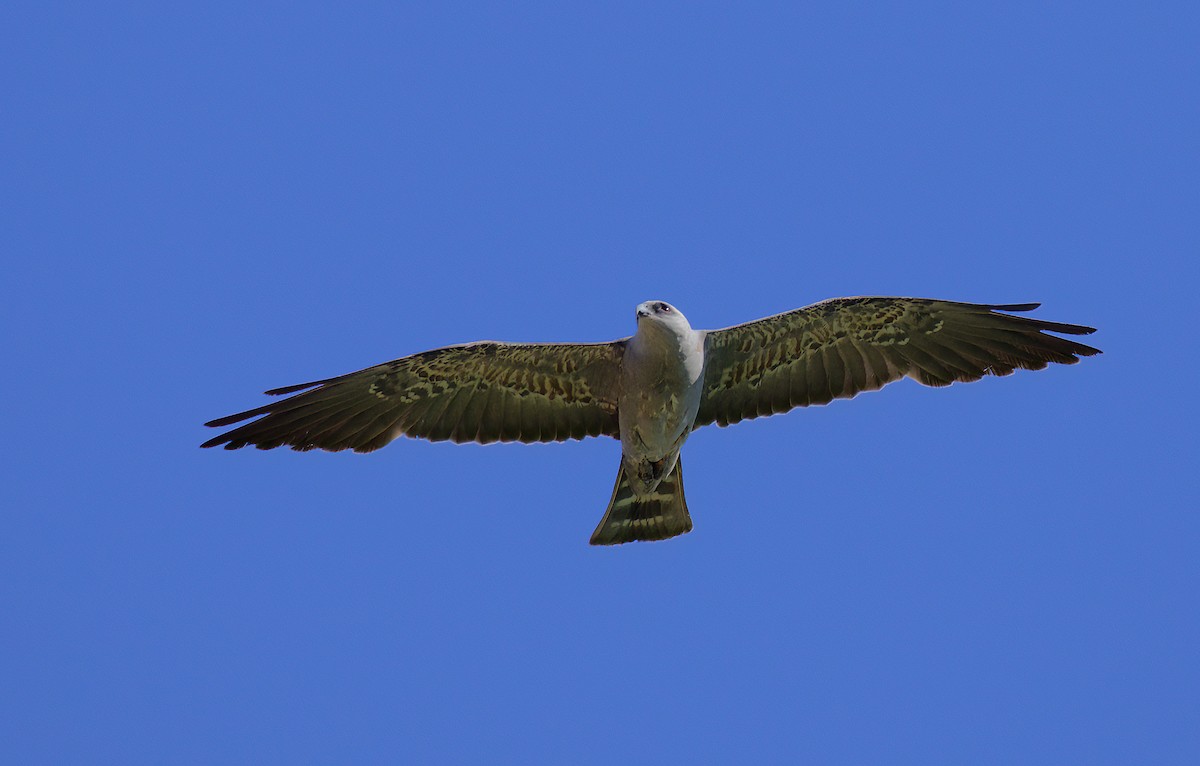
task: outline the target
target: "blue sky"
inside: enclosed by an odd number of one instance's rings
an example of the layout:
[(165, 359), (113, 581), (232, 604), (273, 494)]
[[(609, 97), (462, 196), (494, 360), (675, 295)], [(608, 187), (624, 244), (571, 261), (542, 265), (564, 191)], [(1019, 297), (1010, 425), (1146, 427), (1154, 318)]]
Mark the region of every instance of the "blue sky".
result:
[[(1200, 750), (1195, 318), (1200, 190), (1198, 13), (1186, 3), (605, 4), (15, 3), (0, 11), (0, 212), (5, 423), (0, 544), (0, 745), (5, 763), (481, 763), (485, 762), (1196, 763)], [(262, 403), (261, 391), (468, 339), (603, 341), (633, 332), (633, 306), (651, 297), (676, 303), (698, 327), (722, 327), (835, 295), (913, 295), (985, 302), (1044, 301), (1041, 318), (1094, 325), (1103, 355), (1080, 364), (934, 391), (906, 381), (850, 401), (695, 434), (685, 450), (694, 533), (665, 543), (594, 549), (586, 541), (605, 506), (620, 456), (615, 441), (476, 447), (402, 440), (373, 455), (199, 450), (205, 420)]]

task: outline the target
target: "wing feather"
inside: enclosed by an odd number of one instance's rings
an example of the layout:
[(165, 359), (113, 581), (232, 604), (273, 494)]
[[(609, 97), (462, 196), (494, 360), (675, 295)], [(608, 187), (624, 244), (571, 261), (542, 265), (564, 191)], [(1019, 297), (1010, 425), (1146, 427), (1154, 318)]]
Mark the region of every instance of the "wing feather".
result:
[(329, 444), (333, 447), (344, 449), (355, 443), (368, 441), (360, 436), (365, 429), (369, 427), (379, 419), (378, 413), (372, 409), (372, 402), (362, 402), (356, 407), (347, 407), (343, 410), (345, 417), (335, 425), (317, 434), (316, 441)]
[(1094, 332), (1094, 328), (1002, 313), (1036, 309), (1039, 304), (974, 304), (916, 298), (866, 297), (835, 299), (749, 323), (707, 333), (704, 391), (695, 427), (715, 422), (722, 425), (812, 404), (820, 404), (875, 389), (906, 376), (928, 386), (944, 386), (959, 381), (975, 381), (986, 375), (1008, 375), (1016, 369), (1042, 369), (1050, 363), (1074, 364), (1082, 357), (1100, 353), (1099, 349), (1053, 334), (1084, 335)]
[[(808, 400), (815, 404), (824, 404), (830, 400), (828, 381), (825, 368), (823, 355), (819, 349), (809, 355), (809, 363), (803, 367), (808, 383)], [(758, 413), (762, 415), (771, 413)]]
[(861, 353), (849, 342), (836, 345), (834, 349), (841, 357), (846, 373), (845, 390), (856, 390), (861, 391), (867, 389), (867, 374), (865, 362)]
[(520, 435), (521, 427), (520, 398), (505, 397), (502, 412), (502, 418), (501, 441), (508, 442), (516, 441)]
[(267, 394), (292, 396), (243, 412), (208, 422), (206, 426), (225, 427), (248, 421), (204, 443), (203, 447), (223, 446), (229, 450), (251, 445), (264, 449), (285, 446), (298, 450), (315, 449), (369, 451), (383, 446), (400, 434), (437, 441), (558, 441), (594, 435), (618, 436), (617, 403), (624, 340), (599, 344), (515, 344), (480, 342), (429, 351), (329, 379), (274, 389)]
[[(824, 348), (825, 364), (829, 375), (830, 393), (833, 398), (841, 397), (848, 386), (846, 382), (847, 372), (844, 361), (839, 351), (840, 343)], [(790, 409), (790, 403), (785, 402), (781, 405), (786, 409)]]

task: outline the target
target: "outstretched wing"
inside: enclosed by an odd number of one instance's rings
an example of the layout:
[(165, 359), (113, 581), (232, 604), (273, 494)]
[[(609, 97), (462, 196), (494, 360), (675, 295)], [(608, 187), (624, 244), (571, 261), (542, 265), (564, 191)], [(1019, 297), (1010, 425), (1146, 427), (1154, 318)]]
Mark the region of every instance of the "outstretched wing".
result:
[(298, 450), (322, 449), (367, 452), (381, 447), (400, 435), (434, 440), (490, 442), (497, 441), (547, 442), (601, 435), (618, 436), (617, 402), (620, 367), (625, 341), (595, 344), (510, 344), (486, 341), (428, 351), (338, 377), (267, 391), (268, 395), (303, 393), (205, 424), (220, 427), (263, 416), (203, 443), (202, 447), (240, 448), (251, 444), (265, 450), (286, 445)]
[(835, 299), (760, 320), (707, 333), (703, 396), (695, 427), (715, 422), (722, 426), (748, 418), (784, 412), (798, 406), (825, 404), (836, 398), (848, 398), (907, 376), (927, 386), (944, 386), (956, 381), (975, 381), (986, 375), (1007, 375), (1018, 369), (1041, 369), (1051, 362), (1073, 365), (1081, 357), (1101, 353), (1095, 348), (1047, 333), (1090, 334), (1094, 328), (996, 313), (1034, 310), (1039, 304), (983, 305), (916, 298), (862, 297)]

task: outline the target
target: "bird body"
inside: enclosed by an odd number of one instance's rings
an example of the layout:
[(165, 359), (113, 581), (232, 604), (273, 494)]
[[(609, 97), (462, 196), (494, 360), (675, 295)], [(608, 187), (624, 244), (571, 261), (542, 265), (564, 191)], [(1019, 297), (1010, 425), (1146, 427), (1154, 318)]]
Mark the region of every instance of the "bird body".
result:
[(658, 300), (638, 305), (636, 334), (610, 343), (552, 344), (471, 343), (424, 352), (333, 378), (267, 391), (269, 395), (294, 394), (287, 398), (205, 424), (216, 428), (249, 421), (206, 442), (202, 446), (373, 451), (401, 435), (432, 440), (545, 442), (605, 435), (620, 439), (623, 455), (609, 506), (590, 540), (594, 545), (663, 539), (691, 531), (692, 524), (683, 491), (680, 451), (693, 429), (714, 423), (722, 427), (745, 419), (855, 396), (907, 376), (928, 387), (1009, 374), (1016, 369), (1042, 369), (1050, 363), (1072, 364), (1100, 350), (1054, 334), (1079, 335), (1095, 332), (1093, 328), (1011, 315), (1036, 308), (1038, 304), (975, 304), (919, 298), (865, 297), (836, 299), (720, 330), (695, 330), (675, 307)]
[(681, 312), (662, 301), (651, 301), (638, 306), (637, 332), (626, 344), (623, 360), (618, 412), (624, 464), (629, 473), (635, 494), (644, 495), (653, 490), (662, 476), (673, 468), (680, 449), (690, 434), (700, 405), (703, 379), (703, 332), (693, 330)]

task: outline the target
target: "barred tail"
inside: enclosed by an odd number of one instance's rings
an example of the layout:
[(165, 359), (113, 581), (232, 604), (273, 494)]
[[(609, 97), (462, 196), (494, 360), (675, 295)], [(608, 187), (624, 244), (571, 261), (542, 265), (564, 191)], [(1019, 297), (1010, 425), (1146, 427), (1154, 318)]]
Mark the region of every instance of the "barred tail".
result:
[(678, 460), (671, 472), (662, 479), (653, 494), (638, 498), (630, 488), (622, 463), (607, 511), (590, 539), (591, 545), (612, 545), (641, 540), (646, 541), (666, 539), (692, 531), (692, 523), (685, 500), (681, 472), (681, 464)]

